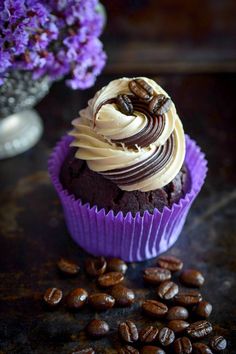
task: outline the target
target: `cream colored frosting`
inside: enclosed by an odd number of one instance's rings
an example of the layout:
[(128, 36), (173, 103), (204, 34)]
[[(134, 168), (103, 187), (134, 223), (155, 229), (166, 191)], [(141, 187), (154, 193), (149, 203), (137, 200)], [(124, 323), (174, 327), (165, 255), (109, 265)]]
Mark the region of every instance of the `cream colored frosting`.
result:
[[(89, 100), (88, 107), (80, 111), (80, 117), (76, 119), (72, 122), (74, 128), (70, 134), (75, 138), (70, 145), (78, 148), (74, 157), (81, 159), (86, 160), (89, 168), (94, 171), (100, 173), (107, 171), (129, 167), (131, 171), (133, 165), (143, 162), (155, 152), (158, 147), (165, 144), (172, 133), (174, 144), (174, 152), (169, 162), (157, 173), (132, 184), (118, 186), (122, 189), (128, 191), (139, 190), (144, 192), (161, 188), (168, 184), (179, 172), (183, 163), (185, 155), (185, 139), (182, 124), (177, 114), (173, 102), (167, 114), (165, 113), (165, 122), (164, 129), (158, 139), (146, 147), (142, 148), (138, 146), (128, 148), (123, 144), (116, 144), (111, 140), (117, 140), (130, 137), (141, 131), (147, 123), (147, 117), (143, 113), (136, 111), (131, 115), (126, 115), (120, 112), (115, 103), (101, 104), (109, 99), (117, 97), (120, 94), (130, 94), (129, 82), (134, 79), (122, 78), (113, 81), (96, 93), (93, 99)], [(140, 77), (144, 80), (151, 86), (156, 94), (163, 94), (167, 97), (169, 97), (167, 93), (154, 81), (148, 78)]]

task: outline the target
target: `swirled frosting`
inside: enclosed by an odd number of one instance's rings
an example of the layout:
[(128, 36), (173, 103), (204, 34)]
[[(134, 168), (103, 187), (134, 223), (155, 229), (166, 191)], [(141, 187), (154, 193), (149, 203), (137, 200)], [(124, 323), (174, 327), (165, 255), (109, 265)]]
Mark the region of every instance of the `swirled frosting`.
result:
[[(69, 133), (75, 138), (70, 145), (78, 148), (75, 157), (86, 161), (89, 168), (94, 171), (101, 174), (106, 178), (111, 180), (124, 190), (129, 191), (139, 190), (144, 192), (164, 187), (177, 175), (181, 168), (185, 157), (185, 140), (183, 128), (173, 103), (167, 112), (161, 115), (149, 113), (147, 102), (143, 102), (133, 95), (129, 88), (130, 81), (138, 78), (122, 78), (110, 82), (107, 86), (103, 87), (88, 103), (87, 107), (80, 111), (80, 116), (72, 122), (74, 129)], [(130, 95), (134, 110), (132, 115), (126, 115), (118, 109), (116, 98), (120, 94)], [(169, 98), (167, 93), (153, 80), (141, 77), (152, 87), (155, 95), (162, 94)]]

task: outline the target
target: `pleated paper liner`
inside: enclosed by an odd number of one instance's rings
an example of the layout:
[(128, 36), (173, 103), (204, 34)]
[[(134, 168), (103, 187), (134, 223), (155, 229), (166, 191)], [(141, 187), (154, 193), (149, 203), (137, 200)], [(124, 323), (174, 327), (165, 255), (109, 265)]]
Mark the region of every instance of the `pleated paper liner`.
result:
[(207, 171), (207, 163), (205, 156), (197, 145), (196, 142), (186, 135), (186, 151), (185, 164), (189, 172), (190, 178), (188, 189), (184, 197), (180, 199), (178, 203), (174, 203), (171, 208), (165, 207), (162, 212), (155, 209), (152, 215), (147, 211), (141, 216), (139, 212), (133, 217), (130, 211), (125, 217), (121, 211), (116, 216), (112, 210), (106, 213), (104, 209), (98, 210), (97, 206), (90, 206), (89, 203), (84, 204), (64, 189), (59, 178), (61, 167), (69, 151), (69, 145), (73, 138), (67, 136), (63, 137), (61, 141), (57, 144), (50, 157), (48, 167), (52, 182), (60, 198), (63, 207), (66, 223), (70, 234), (76, 243), (89, 253), (96, 256), (117, 257), (121, 258), (126, 261), (142, 261), (156, 256), (166, 251), (174, 244), (182, 230), (187, 215), (192, 204), (200, 190), (204, 182)]

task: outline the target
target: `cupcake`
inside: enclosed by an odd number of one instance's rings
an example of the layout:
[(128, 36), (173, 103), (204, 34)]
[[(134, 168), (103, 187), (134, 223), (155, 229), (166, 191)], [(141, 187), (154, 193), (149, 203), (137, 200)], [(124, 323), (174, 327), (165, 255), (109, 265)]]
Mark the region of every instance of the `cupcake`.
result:
[(69, 232), (74, 240), (88, 252), (96, 256), (119, 257), (127, 261), (139, 261), (154, 257), (171, 247), (180, 234), (191, 205), (203, 185), (207, 170), (206, 161), (198, 146), (185, 134), (174, 104), (168, 94), (153, 80), (142, 77), (136, 78), (123, 78), (112, 81), (104, 87), (88, 102), (88, 106), (80, 112), (79, 118), (72, 121), (73, 130), (58, 143), (49, 160), (49, 171), (52, 181), (61, 200)]

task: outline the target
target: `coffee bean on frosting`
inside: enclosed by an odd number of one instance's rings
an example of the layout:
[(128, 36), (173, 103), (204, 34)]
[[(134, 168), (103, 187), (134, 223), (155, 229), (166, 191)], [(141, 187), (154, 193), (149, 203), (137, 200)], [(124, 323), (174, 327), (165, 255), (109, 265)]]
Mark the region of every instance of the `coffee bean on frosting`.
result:
[(160, 298), (165, 300), (169, 300), (173, 298), (178, 292), (179, 290), (178, 285), (171, 281), (167, 280), (167, 281), (162, 282), (159, 286), (157, 290), (157, 293)]
[(154, 91), (152, 88), (145, 80), (141, 79), (134, 79), (129, 82), (129, 87), (132, 93), (136, 95), (139, 98), (144, 101), (150, 101), (154, 93)]
[(206, 336), (211, 333), (213, 329), (211, 323), (207, 321), (203, 320), (204, 321), (198, 321), (191, 324), (187, 329), (187, 334), (192, 338), (202, 338)]
[(158, 94), (160, 95), (155, 95), (152, 99), (149, 104), (149, 110), (152, 114), (156, 114), (161, 115), (165, 113), (170, 109), (172, 102), (170, 98), (162, 94)]
[(183, 262), (178, 258), (174, 256), (169, 255), (162, 255), (164, 256), (160, 256), (157, 260), (157, 265), (162, 268), (167, 269), (172, 272), (175, 272), (181, 270), (183, 266)]
[(157, 267), (155, 267), (145, 268), (143, 278), (145, 282), (152, 284), (158, 284), (166, 280), (168, 280), (171, 278), (171, 274), (169, 270), (168, 269), (164, 269)]
[(130, 99), (127, 95), (123, 94), (121, 94), (117, 96), (116, 102), (118, 107), (119, 107), (120, 111), (126, 115), (132, 115), (133, 113), (133, 105)]
[(122, 339), (126, 342), (129, 343), (133, 343), (137, 341), (139, 337), (138, 330), (134, 322), (128, 320), (119, 324), (119, 334)]
[(203, 285), (205, 279), (204, 278), (202, 274), (202, 273), (197, 270), (193, 269), (187, 269), (182, 272), (180, 276), (180, 281), (187, 286), (195, 287), (199, 287)]

